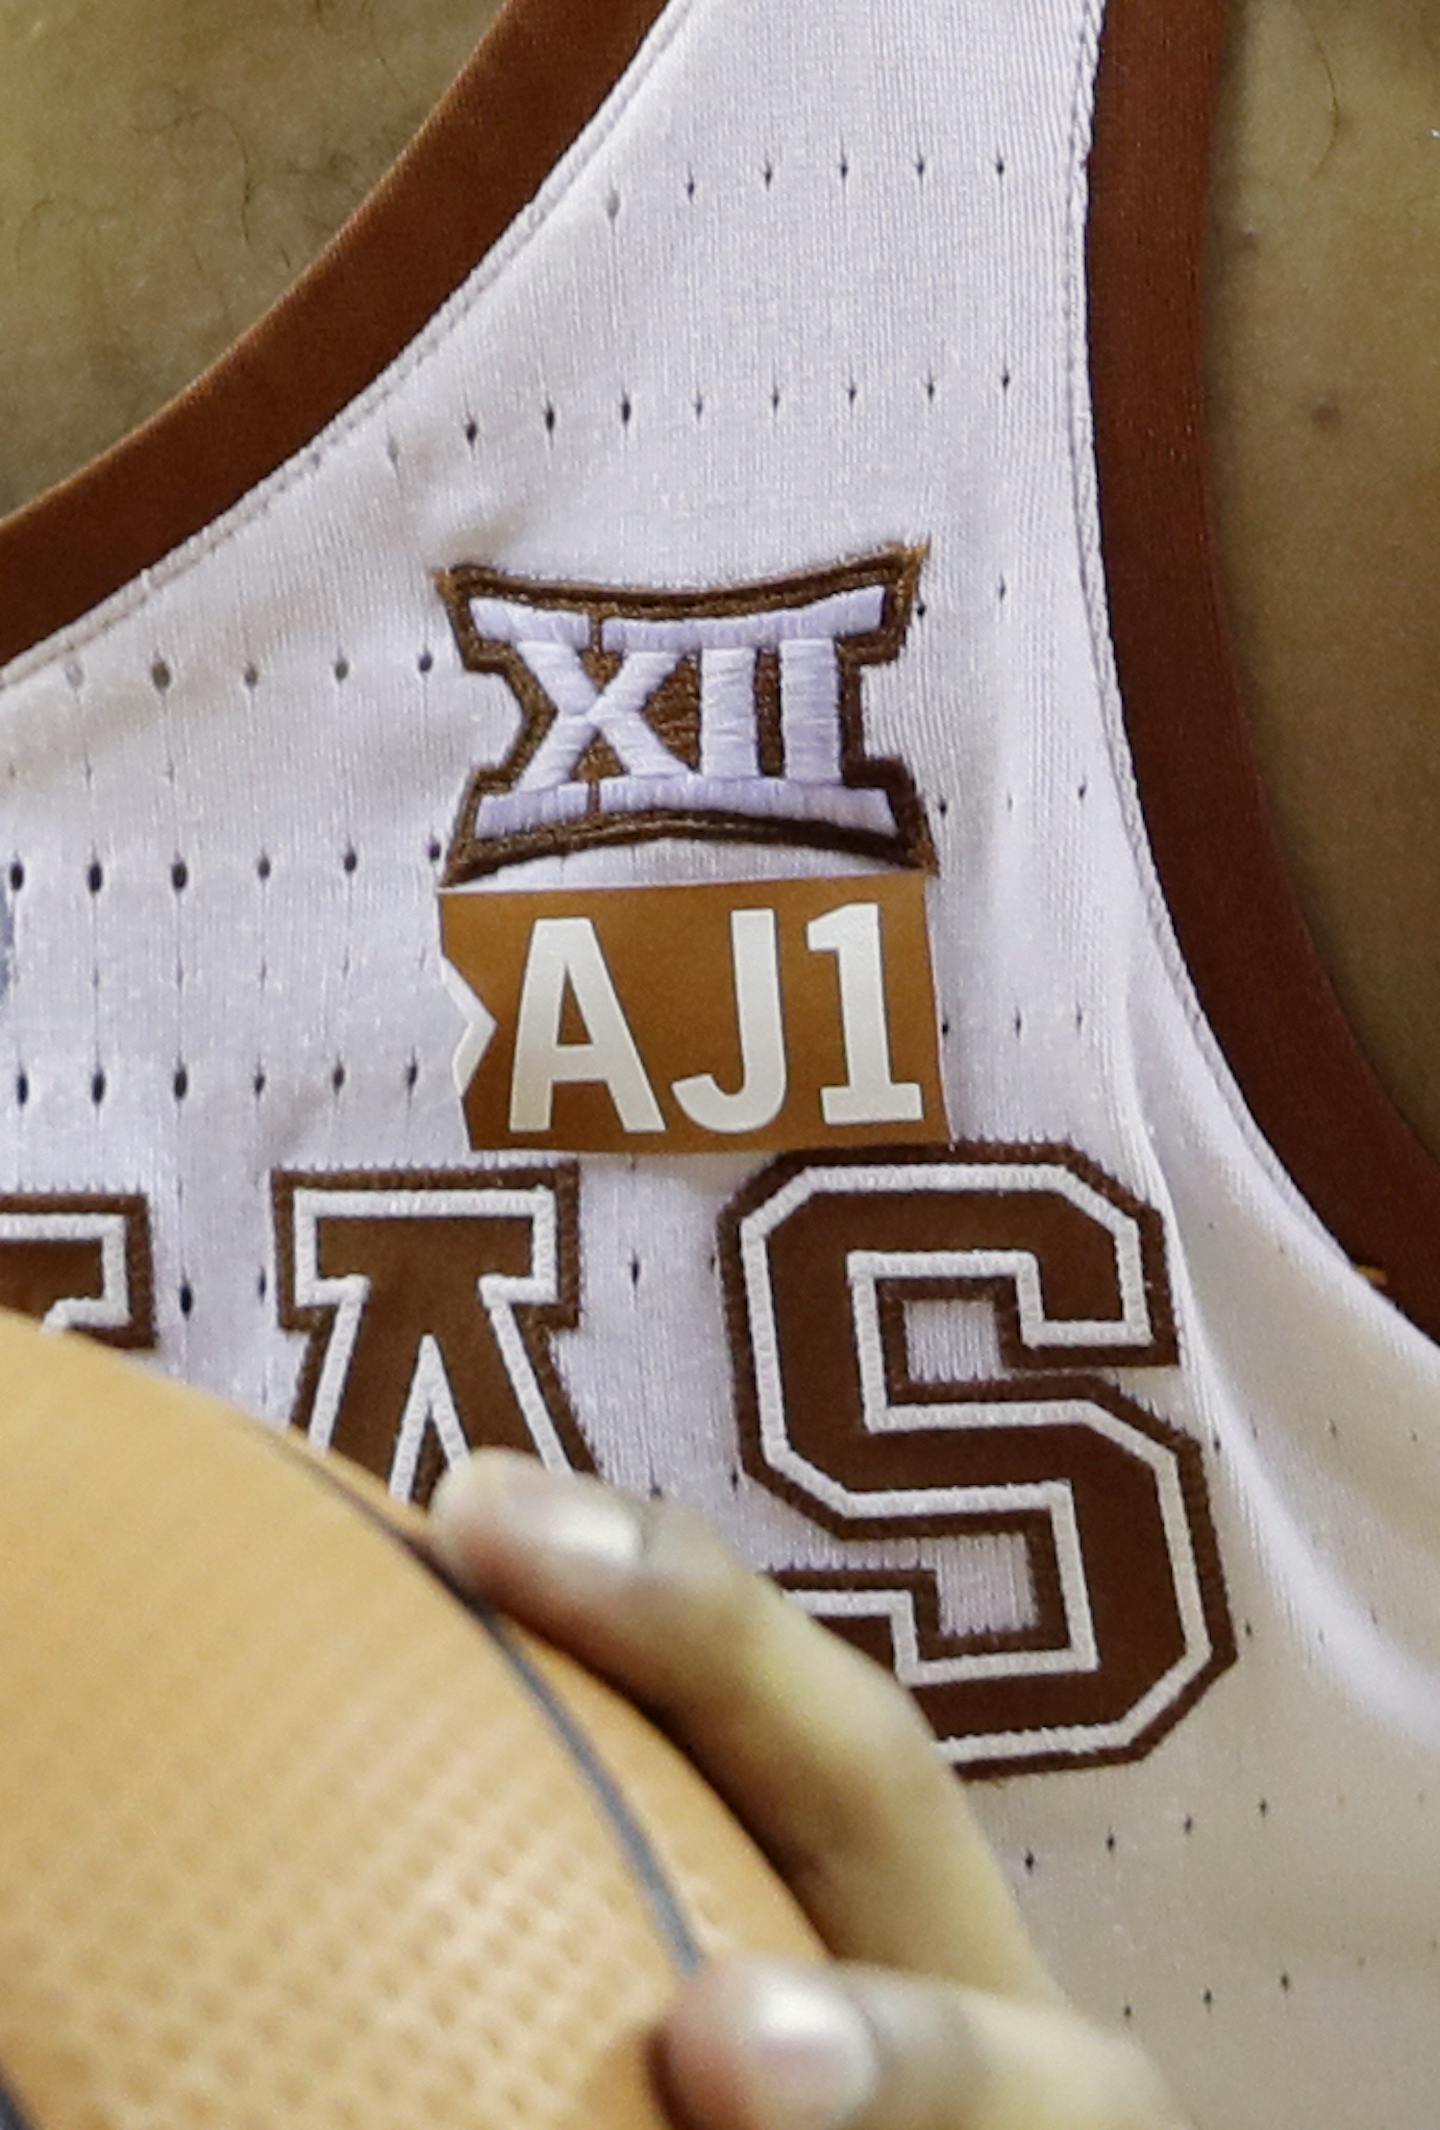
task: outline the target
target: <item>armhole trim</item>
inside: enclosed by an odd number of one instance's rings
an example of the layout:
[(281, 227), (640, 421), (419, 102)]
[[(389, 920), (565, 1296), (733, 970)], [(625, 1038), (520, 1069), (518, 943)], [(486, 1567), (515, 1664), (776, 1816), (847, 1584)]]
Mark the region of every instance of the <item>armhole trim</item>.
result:
[(1204, 288), (1211, 153), (1227, 7), (1224, 0), (1108, 0), (1098, 71), (1087, 246), (1091, 379), (1106, 590), (1124, 719), (1147, 832), (1173, 927), (1201, 1006), (1258, 1127), (1306, 1199), (1354, 1263), (1431, 1338), (1440, 1337), (1440, 1167), (1392, 1103), (1356, 1041), (1300, 910), (1254, 755), (1223, 605), (1204, 402)]
[(663, 7), (661, 0), (510, 0), (464, 69), (398, 163), (293, 287), (191, 387), (96, 460), (0, 523), (0, 667), (89, 612), (225, 512), (315, 437), (398, 356), (516, 219), (619, 81)]

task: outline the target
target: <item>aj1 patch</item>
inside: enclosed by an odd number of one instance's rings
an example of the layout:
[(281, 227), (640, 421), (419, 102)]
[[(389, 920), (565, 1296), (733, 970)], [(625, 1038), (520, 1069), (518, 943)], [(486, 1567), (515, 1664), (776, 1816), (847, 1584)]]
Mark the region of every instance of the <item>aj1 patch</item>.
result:
[(448, 892), (442, 896), (442, 935), (452, 990), (471, 1023), (455, 1060), (472, 1147), (687, 1153), (742, 1149), (941, 1142), (948, 1136), (938, 1066), (934, 996), (922, 876), (909, 873), (829, 879), (543, 892)]

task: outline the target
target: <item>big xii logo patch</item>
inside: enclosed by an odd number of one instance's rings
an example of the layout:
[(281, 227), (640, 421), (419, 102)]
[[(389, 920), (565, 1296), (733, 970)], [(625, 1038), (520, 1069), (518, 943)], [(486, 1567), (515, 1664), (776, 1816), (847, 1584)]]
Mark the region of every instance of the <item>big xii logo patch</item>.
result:
[[(923, 881), (934, 861), (927, 821), (907, 767), (867, 750), (863, 698), (865, 672), (902, 654), (923, 555), (899, 549), (821, 572), (710, 593), (644, 592), (527, 583), (472, 564), (442, 572), (438, 581), (464, 667), (503, 678), (521, 715), (504, 760), (475, 770), (463, 797), (448, 853), (442, 932), (456, 996), (471, 1024), (456, 1064), (473, 1145), (683, 1151), (944, 1139)], [(833, 851), (879, 863), (864, 872), (713, 884), (497, 892), (497, 877), (523, 861), (664, 838)]]

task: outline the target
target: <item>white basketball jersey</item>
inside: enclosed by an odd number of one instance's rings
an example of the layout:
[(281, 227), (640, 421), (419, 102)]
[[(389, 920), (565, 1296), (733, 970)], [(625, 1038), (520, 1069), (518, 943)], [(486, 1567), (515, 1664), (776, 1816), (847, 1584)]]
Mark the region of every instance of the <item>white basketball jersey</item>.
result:
[(467, 1446), (500, 1441), (685, 1501), (913, 1689), (1011, 1866), (1042, 1947), (1083, 2006), (1145, 2040), (1201, 2122), (1237, 2130), (1430, 2130), (1440, 2069), (1440, 1182), (1356, 1053), (1295, 916), (1247, 758), (1213, 590), (1195, 351), (1218, 0), (785, 0), (516, 0), (398, 171), (279, 310), (150, 428), (0, 530), (0, 1301), (115, 1343), (360, 1459), (417, 1499)]

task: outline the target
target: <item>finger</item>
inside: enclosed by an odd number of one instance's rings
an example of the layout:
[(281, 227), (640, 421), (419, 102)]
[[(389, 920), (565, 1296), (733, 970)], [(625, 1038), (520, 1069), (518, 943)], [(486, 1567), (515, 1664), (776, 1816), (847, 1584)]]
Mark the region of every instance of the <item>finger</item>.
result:
[(770, 1581), (748, 1571), (700, 1518), (673, 1504), (634, 1501), (591, 1479), (549, 1473), (532, 1458), (491, 1450), (449, 1474), (432, 1501), (432, 1543), (446, 1566), (463, 1583), (608, 1678), (646, 1709), (685, 1748), (770, 1857), (834, 1955), (929, 1973), (981, 1987), (1049, 1997), (1054, 1994), (963, 1794), (913, 1702), (877, 1664), (813, 1620)]
[(717, 1964), (690, 1983), (655, 2037), (654, 2058), (662, 2100), (682, 2130), (1183, 2130), (1180, 2117), (1149, 2060), (1139, 2050), (1059, 2007), (1033, 2004), (865, 1967), (803, 1968), (776, 1961)]

